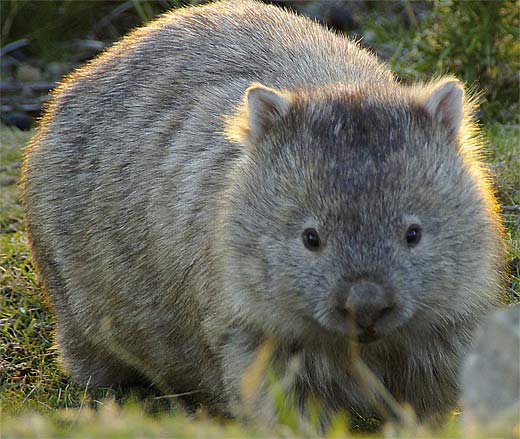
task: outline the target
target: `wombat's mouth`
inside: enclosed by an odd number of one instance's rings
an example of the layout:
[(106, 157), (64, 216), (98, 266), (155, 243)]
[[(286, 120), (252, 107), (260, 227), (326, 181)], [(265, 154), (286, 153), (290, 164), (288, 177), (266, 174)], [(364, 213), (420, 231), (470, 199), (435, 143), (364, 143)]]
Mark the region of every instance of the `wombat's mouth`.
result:
[(372, 343), (381, 339), (382, 335), (381, 331), (376, 329), (374, 325), (371, 325), (367, 327), (361, 327), (356, 325), (351, 322), (350, 326), (355, 328), (354, 332), (358, 332), (349, 336), (349, 337), (360, 343), (365, 344)]
[(363, 333), (358, 335), (354, 337), (353, 338), (357, 341), (364, 344), (372, 343), (376, 341), (380, 340), (381, 336), (379, 334), (373, 333), (365, 332)]

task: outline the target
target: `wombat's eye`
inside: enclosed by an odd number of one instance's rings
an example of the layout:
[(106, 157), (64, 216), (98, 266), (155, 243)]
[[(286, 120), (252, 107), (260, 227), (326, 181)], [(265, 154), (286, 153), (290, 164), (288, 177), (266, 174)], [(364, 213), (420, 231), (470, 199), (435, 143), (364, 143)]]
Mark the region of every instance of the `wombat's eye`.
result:
[(312, 251), (319, 249), (320, 245), (320, 240), (318, 232), (314, 229), (312, 228), (309, 228), (305, 229), (302, 235), (303, 241), (306, 248)]
[(421, 238), (421, 234), (422, 230), (420, 226), (416, 224), (412, 224), (408, 229), (405, 236), (406, 240), (407, 243), (409, 247), (412, 247), (418, 244)]

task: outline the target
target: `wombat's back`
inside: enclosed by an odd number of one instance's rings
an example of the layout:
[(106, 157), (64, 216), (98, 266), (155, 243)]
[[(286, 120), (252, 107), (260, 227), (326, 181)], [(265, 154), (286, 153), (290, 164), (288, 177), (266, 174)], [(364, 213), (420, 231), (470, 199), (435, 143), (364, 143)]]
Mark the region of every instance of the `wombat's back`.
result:
[[(110, 210), (124, 198), (131, 202), (126, 213), (135, 212), (134, 205), (147, 204), (142, 193), (153, 180), (157, 168), (171, 152), (176, 150), (179, 170), (182, 160), (189, 162), (198, 161), (211, 143), (213, 148), (229, 148), (228, 144), (218, 145), (211, 136), (223, 131), (224, 117), (232, 113), (247, 86), (256, 81), (281, 89), (340, 82), (356, 84), (368, 81), (376, 86), (393, 81), (392, 74), (369, 54), (346, 39), (328, 32), (317, 24), (274, 7), (251, 1), (225, 1), (212, 5), (175, 11), (132, 33), (91, 63), (72, 74), (58, 89), (42, 121), (38, 134), (29, 147), (25, 169), (24, 197), (46, 193), (48, 197), (40, 208), (54, 212), (54, 233), (72, 233), (85, 218), (84, 213), (78, 215), (74, 205), (82, 210), (95, 208), (89, 200), (98, 197)], [(191, 134), (202, 140), (194, 143)], [(111, 224), (118, 219), (105, 217)], [(127, 224), (122, 211), (121, 224)], [(191, 140), (187, 143), (182, 141), (183, 135)], [(57, 209), (63, 210), (62, 215), (55, 215)]]

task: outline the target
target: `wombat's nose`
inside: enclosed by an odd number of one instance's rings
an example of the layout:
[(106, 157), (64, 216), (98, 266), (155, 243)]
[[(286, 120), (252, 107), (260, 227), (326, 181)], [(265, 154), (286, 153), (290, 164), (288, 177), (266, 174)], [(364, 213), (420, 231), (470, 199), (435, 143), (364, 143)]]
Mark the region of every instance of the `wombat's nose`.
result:
[(395, 306), (394, 296), (392, 292), (375, 283), (364, 281), (353, 284), (350, 289), (348, 297), (345, 304), (344, 310), (347, 314), (347, 317), (351, 319), (362, 329), (368, 329), (372, 327), (383, 317), (391, 313)]

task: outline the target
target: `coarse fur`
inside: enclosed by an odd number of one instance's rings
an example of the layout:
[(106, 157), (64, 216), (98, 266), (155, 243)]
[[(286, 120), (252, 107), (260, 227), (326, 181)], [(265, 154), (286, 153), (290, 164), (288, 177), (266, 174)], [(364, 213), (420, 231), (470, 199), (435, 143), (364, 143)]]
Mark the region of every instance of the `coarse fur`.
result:
[[(294, 354), (301, 360), (293, 383), (299, 401), (315, 397), (331, 412), (347, 409), (353, 417), (377, 416), (378, 395), (363, 387), (350, 368), (351, 340), (362, 334), (360, 327), (349, 325), (336, 301), (351, 301), (357, 291), (354, 313), (367, 309), (379, 314), (367, 293), (391, 299), (390, 313), (371, 325), (379, 340), (357, 344), (360, 358), (398, 401), (409, 403), (423, 420), (444, 414), (456, 403), (458, 369), (478, 321), (499, 301), (504, 252), (502, 230), (487, 171), (479, 156), (479, 142), (460, 83), (452, 78), (407, 87), (398, 83), (387, 68), (356, 44), (306, 19), (271, 6), (239, 0), (176, 10), (135, 31), (64, 81), (58, 88), (25, 155), (22, 184), (25, 218), (32, 251), (42, 282), (52, 298), (58, 317), (58, 342), (65, 364), (76, 381), (98, 385), (152, 383), (167, 393), (193, 392), (193, 399), (220, 412), (238, 414), (241, 379), (264, 340), (276, 340), (273, 368), (283, 371)], [(302, 242), (302, 231), (310, 227), (318, 230), (321, 248), (311, 252)], [(422, 240), (411, 248), (404, 238), (410, 223), (422, 227)], [(266, 399), (258, 398), (266, 416), (270, 413)]]

